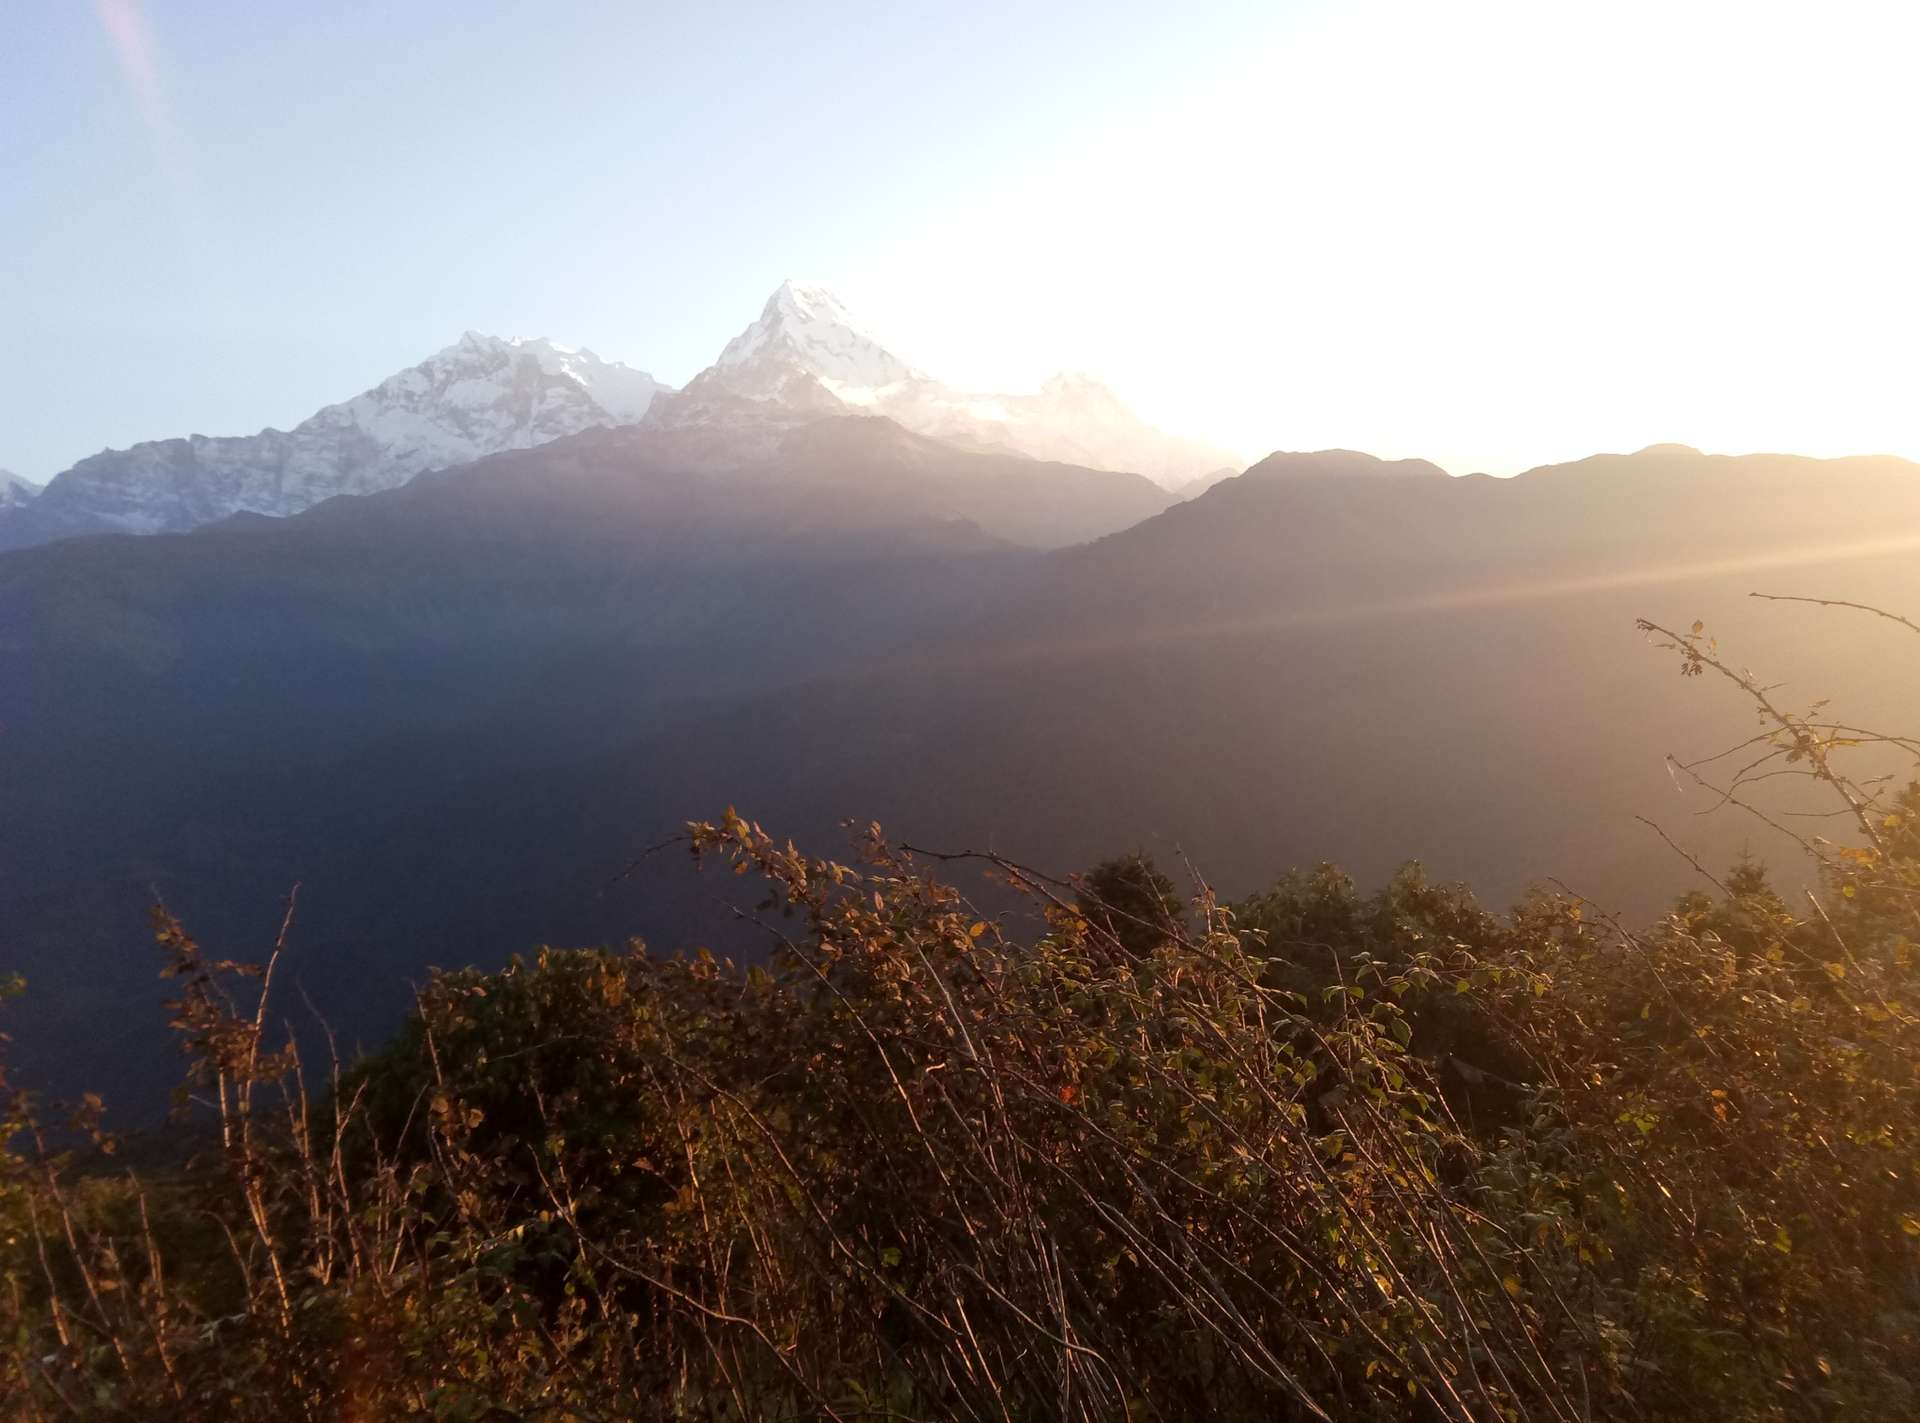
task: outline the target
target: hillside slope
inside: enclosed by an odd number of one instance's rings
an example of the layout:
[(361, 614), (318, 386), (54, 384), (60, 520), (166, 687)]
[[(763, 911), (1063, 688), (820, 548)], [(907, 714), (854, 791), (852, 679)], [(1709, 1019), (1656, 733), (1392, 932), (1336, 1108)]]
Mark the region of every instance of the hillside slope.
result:
[[(1792, 864), (1786, 840), (1688, 790), (1661, 758), (1718, 752), (1753, 732), (1745, 706), (1681, 678), (1632, 628), (1641, 615), (1682, 627), (1699, 618), (1799, 706), (1829, 695), (1860, 724), (1910, 730), (1920, 667), (1891, 624), (1746, 597), (1754, 589), (1920, 607), (1920, 476), (1903, 461), (1711, 457), (1669, 446), (1487, 481), (1344, 454), (1282, 456), (1118, 534), (1044, 555), (1008, 546), (957, 515), (952, 489), (982, 490), (977, 463), (878, 420), (771, 433), (768, 458), (715, 473), (712, 431), (599, 432), (279, 522), (243, 521), (180, 538), (76, 542), (0, 558), (0, 767), (19, 811), (0, 824), (0, 916), (42, 1004), (20, 1035), (32, 1069), (138, 1092), (163, 1045), (126, 1040), (74, 1057), (81, 1023), (128, 1016), (154, 994), (140, 914), (155, 887), (217, 942), (269, 935), (289, 885), (304, 883), (298, 978), (349, 1041), (382, 1029), (423, 964), (492, 960), (537, 939), (583, 943), (641, 932), (666, 945), (726, 931), (705, 888), (658, 859), (614, 884), (637, 850), (730, 803), (816, 841), (871, 818), (922, 844), (987, 844), (1062, 870), (1132, 846), (1193, 864), (1231, 893), (1322, 855), (1373, 881), (1411, 855), (1500, 899), (1577, 865), (1583, 894), (1640, 914), (1686, 883), (1688, 868), (1635, 816), (1650, 816), (1710, 865), (1750, 848)], [(143, 1069), (106, 1084), (99, 1067), (138, 1059)]]

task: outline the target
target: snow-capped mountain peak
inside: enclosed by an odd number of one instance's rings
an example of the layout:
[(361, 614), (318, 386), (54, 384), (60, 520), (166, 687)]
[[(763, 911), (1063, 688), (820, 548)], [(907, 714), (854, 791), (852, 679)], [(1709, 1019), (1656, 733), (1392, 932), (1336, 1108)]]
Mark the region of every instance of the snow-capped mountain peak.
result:
[(776, 364), (796, 369), (821, 380), (830, 389), (869, 390), (925, 378), (855, 325), (841, 302), (823, 287), (788, 279), (770, 296), (758, 319), (726, 345), (715, 366), (724, 372)]
[(656, 411), (655, 420), (672, 425), (749, 421), (794, 424), (840, 410), (883, 415), (916, 432), (966, 446), (1020, 453), (1036, 459), (1140, 473), (1169, 489), (1239, 460), (1232, 453), (1165, 434), (1138, 419), (1109, 387), (1085, 374), (1062, 372), (1031, 394), (977, 394), (952, 389), (903, 362), (861, 330), (838, 299), (821, 287), (788, 280), (769, 297), (759, 318), (727, 344), (716, 363)]
[(767, 309), (794, 320), (833, 323), (850, 327), (854, 324), (845, 307), (833, 293), (818, 284), (797, 281), (790, 278), (785, 280), (769, 299)]
[(702, 431), (712, 459), (773, 450), (788, 430), (823, 418), (854, 413), (885, 416), (917, 434), (976, 449), (1019, 454), (1032, 459), (1143, 474), (1168, 489), (1241, 461), (1229, 452), (1169, 435), (1139, 420), (1110, 388), (1085, 375), (1063, 372), (1028, 394), (971, 393), (946, 386), (891, 353), (858, 325), (835, 295), (818, 285), (788, 280), (771, 293), (757, 318), (727, 344), (716, 363), (675, 394), (647, 373), (544, 338), (503, 338), (469, 330), (451, 345), (349, 400), (325, 407), (290, 430), (267, 429), (245, 437), (161, 439), (83, 459), (37, 493), (0, 479), (0, 550), (86, 533), (182, 531), (238, 513), (293, 514), (331, 497), (388, 490), (424, 471), (455, 466), (600, 427), (635, 424)]
[[(359, 493), (395, 485), (423, 470), (461, 463), (505, 450), (524, 448), (585, 429), (640, 421), (664, 385), (646, 373), (543, 338), (500, 338), (469, 330), (454, 344), (346, 402), (323, 409), (285, 437), (314, 447), (310, 452), (319, 467), (299, 487), (259, 492), (272, 507), (242, 506), (269, 513), (288, 513), (336, 493)], [(334, 448), (340, 438), (348, 441), (350, 453)]]
[(563, 345), (546, 338), (498, 337), (468, 330), (455, 345), (445, 348), (417, 369), (479, 366), (491, 379), (515, 362), (530, 358), (543, 374), (576, 384), (617, 423), (637, 423), (644, 416), (654, 396), (669, 388), (646, 372), (601, 358), (589, 349)]
[(268, 429), (251, 436), (160, 440), (93, 455), (59, 475), (32, 502), (10, 510), (0, 529), (0, 547), (18, 546), (90, 531), (152, 532), (186, 529), (240, 512), (290, 515), (336, 495), (369, 493), (398, 486), (422, 471), (462, 464), (498, 452), (529, 447), (588, 429), (639, 422), (665, 386), (646, 373), (542, 338), (499, 338), (468, 330), (457, 342), (349, 400), (322, 409), (289, 431)]

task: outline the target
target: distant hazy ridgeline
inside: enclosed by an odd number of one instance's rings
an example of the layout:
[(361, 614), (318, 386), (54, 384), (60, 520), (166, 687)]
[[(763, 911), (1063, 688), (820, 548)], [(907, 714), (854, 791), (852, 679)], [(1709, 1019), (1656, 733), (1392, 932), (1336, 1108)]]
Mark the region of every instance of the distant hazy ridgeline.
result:
[[(851, 817), (933, 845), (988, 844), (1064, 869), (1131, 846), (1188, 858), (1228, 891), (1249, 889), (1288, 865), (1333, 857), (1370, 881), (1412, 856), (1498, 900), (1547, 875), (1581, 874), (1580, 893), (1642, 913), (1685, 883), (1686, 867), (1633, 817), (1651, 815), (1711, 865), (1750, 847), (1793, 868), (1786, 841), (1734, 812), (1698, 819), (1661, 757), (1715, 751), (1751, 733), (1746, 709), (1679, 680), (1632, 629), (1635, 616), (1708, 624), (1793, 699), (1833, 696), (1865, 725), (1905, 726), (1920, 674), (1874, 622), (1748, 599), (1753, 588), (1920, 607), (1920, 470), (1899, 460), (1723, 459), (1671, 446), (1489, 481), (1349, 454), (1282, 455), (1166, 511), (1146, 480), (953, 448), (873, 416), (591, 432), (282, 520), (244, 519), (182, 536), (74, 540), (0, 557), (0, 764), (15, 810), (0, 826), (0, 906), (37, 1005), (19, 1026), (28, 1071), (146, 1101), (167, 1073), (142, 914), (152, 891), (235, 952), (270, 932), (290, 884), (304, 885), (293, 973), (348, 1040), (381, 1036), (427, 963), (488, 962), (529, 944), (716, 933), (711, 890), (663, 862), (608, 890), (629, 855), (693, 815), (733, 804), (816, 842)], [(110, 1041), (84, 1031), (102, 1020), (128, 1025)]]

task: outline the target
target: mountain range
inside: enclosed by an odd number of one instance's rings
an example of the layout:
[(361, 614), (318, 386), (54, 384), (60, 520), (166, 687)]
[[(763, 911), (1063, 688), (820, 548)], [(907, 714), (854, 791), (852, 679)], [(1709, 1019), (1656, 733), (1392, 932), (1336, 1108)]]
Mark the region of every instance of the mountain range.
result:
[(586, 429), (640, 420), (661, 387), (650, 375), (542, 340), (504, 340), (467, 332), (457, 343), (350, 400), (326, 407), (288, 432), (271, 429), (247, 437), (186, 436), (93, 455), (54, 477), (32, 504), (0, 518), (0, 547), (18, 547), (91, 532), (157, 533), (189, 529), (241, 512), (286, 516), (341, 494), (363, 494), (396, 486), (423, 470), (466, 463), (485, 454), (531, 446)]
[(1274, 453), (1243, 473), (1229, 454), (1148, 428), (1097, 382), (1061, 375), (1027, 396), (967, 394), (883, 348), (823, 289), (790, 282), (682, 389), (580, 349), (476, 334), (289, 431), (157, 441), (84, 459), (42, 488), (0, 477), (0, 962), (26, 975), (33, 998), (14, 1028), (23, 1072), (62, 1091), (97, 1087), (138, 1115), (172, 1078), (144, 912), (158, 894), (224, 955), (246, 957), (273, 934), (290, 886), (303, 886), (292, 977), (346, 1046), (384, 1036), (428, 964), (490, 962), (536, 943), (648, 939), (758, 953), (760, 942), (712, 885), (638, 852), (730, 804), (818, 846), (873, 818), (920, 844), (989, 847), (1061, 871), (1137, 847), (1239, 893), (1325, 855), (1374, 880), (1413, 855), (1498, 897), (1577, 868), (1580, 892), (1631, 914), (1656, 910), (1689, 871), (1638, 819), (1664, 822), (1702, 863), (1795, 853), (1776, 825), (1710, 810), (1663, 759), (1719, 750), (1752, 734), (1745, 704), (1672, 677), (1633, 620), (1705, 621), (1803, 703), (1831, 695), (1856, 724), (1901, 729), (1920, 696), (1920, 664), (1880, 645), (1893, 625), (1748, 598), (1757, 589), (1920, 609), (1920, 467), (1892, 458), (1722, 457), (1671, 444), (1493, 479), (1343, 450)]
[(859, 331), (839, 301), (823, 288), (788, 281), (770, 297), (760, 317), (725, 347), (716, 363), (691, 382), (680, 400), (663, 402), (656, 419), (667, 421), (698, 419), (731, 396), (804, 417), (849, 409), (889, 417), (906, 428), (950, 443), (1045, 461), (1143, 474), (1165, 489), (1179, 490), (1202, 478), (1240, 469), (1240, 462), (1226, 450), (1166, 434), (1141, 421), (1105, 386), (1082, 374), (1060, 373), (1029, 395), (959, 392), (908, 365)]
[(1142, 478), (944, 443), (852, 406), (810, 371), (770, 395), (739, 387), (763, 348), (655, 402), (661, 418), (583, 431), (281, 517), (239, 515), (179, 536), (70, 538), (0, 556), (0, 950), (32, 985), (15, 1044), (26, 1078), (147, 1111), (172, 1073), (143, 911), (157, 893), (221, 954), (246, 958), (272, 937), (290, 886), (303, 886), (290, 977), (347, 1048), (383, 1037), (427, 964), (491, 962), (540, 942), (649, 941), (758, 951), (719, 887), (644, 849), (729, 803), (829, 851), (843, 822), (876, 819), (917, 844), (992, 848), (1061, 871), (1137, 847), (1237, 894), (1325, 855), (1373, 881), (1410, 855), (1501, 898), (1554, 874), (1613, 910), (1655, 910), (1691, 873), (1635, 816), (1658, 820), (1707, 865), (1753, 850), (1793, 866), (1790, 840), (1684, 789), (1662, 758), (1722, 750), (1754, 730), (1741, 699), (1686, 681), (1632, 629), (1635, 616), (1708, 624), (1801, 705), (1829, 694), (1859, 724), (1904, 727), (1920, 678), (1891, 625), (1747, 598), (1753, 588), (1920, 608), (1920, 468), (1901, 460), (1715, 456), (1668, 445), (1490, 480), (1343, 451), (1278, 454), (1184, 502)]
[[(908, 365), (860, 330), (836, 298), (819, 287), (787, 281), (770, 297), (759, 318), (725, 346), (718, 360), (677, 393), (645, 372), (545, 339), (504, 339), (468, 332), (456, 343), (348, 401), (324, 408), (289, 431), (269, 429), (244, 437), (185, 436), (104, 451), (53, 477), (41, 498), (0, 492), (0, 549), (25, 547), (90, 532), (180, 532), (244, 512), (285, 517), (333, 497), (392, 489), (418, 474), (596, 429), (644, 424), (667, 429), (720, 429), (703, 458), (721, 465), (766, 457), (781, 431), (826, 414), (883, 414), (910, 430), (979, 452), (1144, 476), (1165, 491), (1239, 467), (1228, 452), (1164, 434), (1140, 421), (1107, 388), (1084, 376), (1060, 375), (1029, 395), (972, 395), (956, 391)], [(1105, 532), (1154, 510), (1121, 495), (1123, 518), (1074, 525), (1075, 537)], [(1073, 498), (1073, 491), (1044, 488), (1055, 476), (1046, 468), (1026, 469), (1038, 500)]]

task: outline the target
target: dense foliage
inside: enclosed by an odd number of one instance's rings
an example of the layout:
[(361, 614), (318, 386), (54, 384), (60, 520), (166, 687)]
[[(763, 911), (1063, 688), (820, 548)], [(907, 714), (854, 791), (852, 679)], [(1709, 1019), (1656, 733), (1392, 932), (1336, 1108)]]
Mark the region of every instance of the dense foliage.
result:
[[(694, 853), (760, 884), (758, 918), (778, 948), (764, 967), (629, 951), (546, 952), (498, 973), (440, 973), (391, 1047), (319, 1084), (269, 1030), (273, 970), (212, 962), (164, 912), (156, 917), (207, 1139), (196, 1160), (138, 1177), (102, 1169), (103, 1140), (63, 1152), (11, 1089), (0, 1220), (6, 1278), (0, 1412), (30, 1418), (1286, 1419), (1895, 1419), (1920, 1415), (1920, 969), (1920, 794), (1881, 797), (1839, 773), (1840, 731), (1783, 713), (1758, 746), (1852, 799), (1860, 845), (1821, 843), (1823, 893), (1796, 910), (1747, 864), (1640, 932), (1561, 892), (1497, 917), (1411, 867), (1371, 895), (1325, 866), (1230, 907), (1131, 856), (1064, 884), (992, 856), (966, 856), (1030, 908), (988, 917), (913, 853), (866, 832), (852, 866), (806, 856), (737, 816), (689, 828)], [(1721, 667), (1698, 631), (1671, 638), (1690, 670)]]

